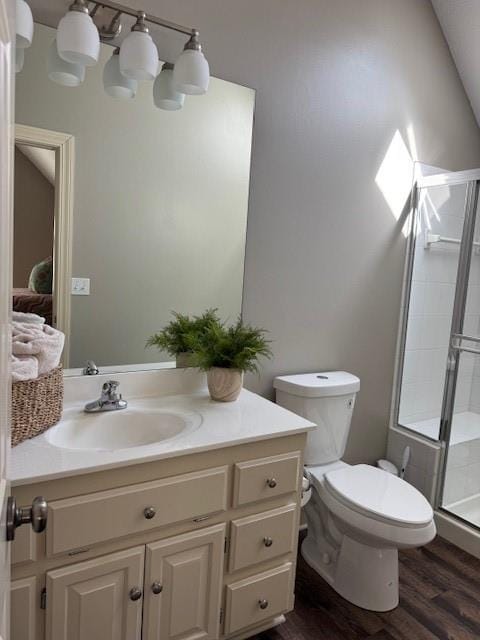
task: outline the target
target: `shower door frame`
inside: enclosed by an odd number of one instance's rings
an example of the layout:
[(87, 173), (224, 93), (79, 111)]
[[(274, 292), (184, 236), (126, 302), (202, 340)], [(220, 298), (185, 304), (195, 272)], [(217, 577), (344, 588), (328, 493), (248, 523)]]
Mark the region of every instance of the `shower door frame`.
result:
[[(455, 399), (459, 360), (462, 352), (468, 350), (461, 345), (461, 339), (475, 342), (472, 337), (463, 334), (463, 329), (476, 221), (480, 189), (480, 169), (441, 173), (417, 178), (412, 193), (412, 218), (407, 255), (405, 278), (404, 304), (400, 335), (400, 349), (398, 362), (394, 412), (395, 423), (398, 427), (427, 440), (440, 443), (442, 452), (439, 470), (439, 480), (436, 487), (434, 507), (443, 511), (474, 528), (479, 528), (472, 523), (452, 513), (442, 506), (442, 502), (444, 489)], [(459, 256), (447, 360), (445, 372), (445, 381), (440, 422), (439, 437), (435, 440), (401, 424), (399, 420), (399, 413), (410, 302), (415, 251), (418, 236), (420, 192), (426, 187), (462, 185), (466, 186), (462, 237), (459, 247)]]

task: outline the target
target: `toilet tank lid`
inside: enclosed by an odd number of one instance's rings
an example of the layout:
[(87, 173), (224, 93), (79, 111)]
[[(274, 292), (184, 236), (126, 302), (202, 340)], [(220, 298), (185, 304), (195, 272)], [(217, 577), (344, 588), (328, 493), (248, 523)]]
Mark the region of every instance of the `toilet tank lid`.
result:
[(274, 388), (296, 396), (311, 397), (327, 397), (343, 395), (358, 392), (360, 388), (360, 382), (359, 378), (352, 374), (342, 371), (329, 371), (325, 372), (279, 376), (274, 379)]

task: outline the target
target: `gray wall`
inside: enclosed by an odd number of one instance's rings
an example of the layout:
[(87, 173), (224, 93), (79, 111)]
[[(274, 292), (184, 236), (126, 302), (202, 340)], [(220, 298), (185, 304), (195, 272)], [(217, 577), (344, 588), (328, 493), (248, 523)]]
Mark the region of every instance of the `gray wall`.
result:
[[(143, 1), (144, 8), (165, 17), (199, 27), (213, 74), (257, 89), (251, 193), (248, 227), (244, 311), (245, 318), (270, 329), (275, 356), (259, 377), (249, 377), (248, 387), (270, 396), (274, 374), (340, 368), (359, 374), (362, 383), (347, 451), (348, 461), (372, 460), (384, 454), (391, 394), (405, 244), (401, 229), (374, 180), (395, 132), (399, 131), (412, 154), (425, 163), (455, 170), (480, 166), (480, 134), (429, 0), (225, 0)], [(182, 49), (178, 37), (159, 40), (161, 55), (173, 57)]]
[(20, 123), (73, 134), (75, 138), (75, 191), (73, 235), (73, 276), (91, 278), (91, 295), (72, 297), (70, 367), (80, 367), (91, 357), (99, 366), (162, 361), (170, 358), (154, 349), (145, 349), (146, 338), (169, 322), (171, 310), (199, 314), (208, 307), (218, 307), (222, 316), (236, 318), (241, 309), (255, 91), (214, 78), (207, 96), (188, 97), (181, 112), (162, 111), (153, 106), (151, 82), (141, 85), (135, 100), (126, 102), (112, 99), (104, 92), (102, 80), (103, 67), (114, 49), (103, 46), (99, 65), (87, 70), (85, 84), (73, 89), (58, 86), (49, 80), (46, 73), (47, 50), (54, 37), (53, 29), (36, 24), (33, 46), (26, 53), (25, 65), (16, 82), (16, 121)]
[(14, 214), (13, 277), (13, 287), (27, 288), (30, 274), (33, 266), (45, 258), (53, 255), (54, 210), (55, 198), (54, 188), (34, 165), (19, 149), (15, 148)]

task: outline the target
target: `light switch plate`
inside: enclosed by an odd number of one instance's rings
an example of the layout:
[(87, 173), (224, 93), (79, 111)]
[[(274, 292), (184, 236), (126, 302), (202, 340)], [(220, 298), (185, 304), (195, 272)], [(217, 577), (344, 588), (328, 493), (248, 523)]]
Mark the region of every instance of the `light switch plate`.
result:
[(90, 295), (90, 278), (82, 278), (72, 277), (72, 286), (71, 291), (72, 295)]

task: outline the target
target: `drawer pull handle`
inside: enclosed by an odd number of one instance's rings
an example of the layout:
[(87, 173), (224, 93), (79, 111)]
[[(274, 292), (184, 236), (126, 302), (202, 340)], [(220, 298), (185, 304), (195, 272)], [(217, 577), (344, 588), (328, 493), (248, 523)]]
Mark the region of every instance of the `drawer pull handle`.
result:
[(271, 547), (273, 543), (273, 539), (271, 537), (267, 536), (263, 538), (264, 546), (267, 547)]
[(138, 601), (142, 596), (142, 591), (138, 587), (134, 587), (130, 590), (129, 594), (130, 600), (134, 601)]
[(264, 610), (268, 607), (269, 603), (267, 599), (260, 599), (258, 602), (260, 609)]
[(144, 517), (149, 520), (154, 518), (156, 514), (156, 509), (152, 506), (145, 508), (143, 514), (144, 512)]
[(269, 488), (274, 488), (277, 486), (277, 482), (275, 478), (270, 478), (269, 480), (268, 478), (266, 482)]
[(151, 588), (152, 592), (156, 595), (160, 594), (161, 593), (163, 589), (163, 585), (161, 584), (157, 581), (156, 581), (152, 583)]

